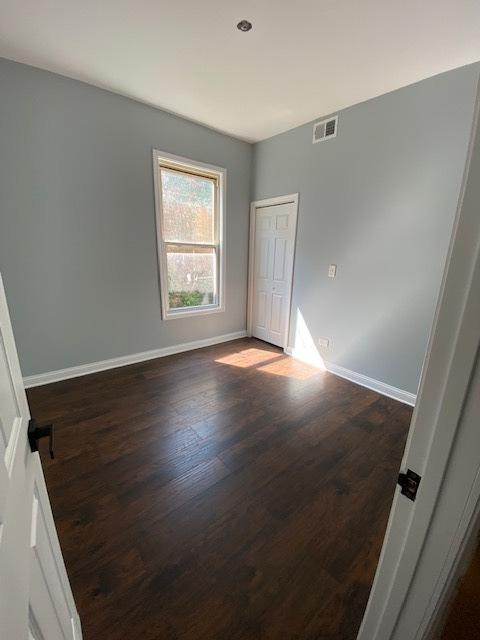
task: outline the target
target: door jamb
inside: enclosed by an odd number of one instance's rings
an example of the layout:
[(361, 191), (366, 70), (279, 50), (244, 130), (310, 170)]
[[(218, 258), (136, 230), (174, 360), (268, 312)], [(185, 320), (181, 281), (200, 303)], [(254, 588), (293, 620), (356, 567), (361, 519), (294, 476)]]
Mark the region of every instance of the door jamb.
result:
[(250, 206), (249, 231), (249, 248), (247, 304), (247, 336), (252, 337), (253, 309), (253, 285), (254, 281), (255, 243), (255, 225), (256, 209), (283, 204), (294, 204), (294, 219), (295, 227), (293, 239), (292, 271), (289, 286), (287, 302), (287, 310), (288, 308), (284, 350), (288, 344), (290, 326), (291, 306), (295, 260), (296, 239), (298, 220), (298, 208), (299, 192), (295, 193), (251, 202)]
[[(471, 136), (459, 201), (436, 312), (423, 369), (417, 403), (414, 412), (401, 468), (411, 466), (424, 477), (416, 503), (409, 505), (396, 489), (376, 574), (357, 640), (389, 640), (395, 637), (395, 630), (407, 598), (414, 598), (414, 576), (425, 551), (425, 545), (435, 513), (437, 501), (460, 422), (480, 342), (480, 302), (478, 295), (480, 284), (480, 227), (475, 201), (476, 194), (467, 193), (474, 181), (470, 171), (479, 169), (478, 150), (475, 157), (474, 145), (478, 144), (477, 129), (480, 110), (480, 92), (476, 99)], [(449, 586), (452, 574), (450, 570), (460, 556), (466, 533), (472, 522), (472, 511), (480, 496), (480, 486), (465, 488), (465, 510), (470, 509), (470, 516), (461, 520), (447, 555), (436, 559), (436, 568), (442, 562), (440, 577), (432, 581), (428, 604), (412, 638), (426, 638), (439, 612), (439, 596), (443, 589)], [(421, 427), (424, 440), (421, 447), (411, 446), (412, 436), (418, 423)], [(403, 530), (394, 529), (400, 520)], [(459, 289), (459, 280), (463, 286)]]

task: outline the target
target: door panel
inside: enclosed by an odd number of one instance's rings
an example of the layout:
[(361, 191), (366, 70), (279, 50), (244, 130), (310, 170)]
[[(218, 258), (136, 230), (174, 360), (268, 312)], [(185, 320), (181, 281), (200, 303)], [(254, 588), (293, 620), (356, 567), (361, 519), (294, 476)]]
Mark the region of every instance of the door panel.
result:
[(61, 578), (59, 574), (59, 569), (56, 564), (47, 526), (46, 517), (40, 500), (38, 487), (35, 482), (32, 509), (31, 544), (32, 553), (31, 564), (32, 575), (30, 595), (30, 607), (40, 630), (48, 631), (52, 638), (57, 636), (63, 640), (72, 637), (72, 619), (68, 604), (68, 597), (64, 592)]
[(279, 336), (282, 332), (282, 314), (283, 296), (273, 293), (272, 297), (270, 331)]
[(270, 243), (271, 243), (270, 238), (260, 237), (258, 269), (257, 277), (261, 279), (268, 279), (269, 275), (268, 270), (269, 265)]
[(10, 640), (33, 638), (37, 640), (78, 640), (82, 637), (79, 620), (64, 565), (51, 511), (38, 452), (31, 453), (27, 436), (30, 416), (5, 298), (2, 281), (0, 276), (0, 408), (1, 436), (0, 481), (1, 485), (0, 506), (0, 627), (3, 638)]
[(279, 230), (283, 230), (288, 228), (289, 216), (286, 214), (276, 215), (276, 229)]
[(267, 298), (268, 294), (264, 291), (259, 291), (258, 293), (256, 310), (257, 308), (257, 314), (256, 323), (259, 328), (267, 330), (266, 316), (267, 304)]
[(287, 240), (284, 238), (275, 238), (274, 264), (273, 273), (273, 279), (277, 281), (285, 281), (285, 265), (287, 245)]
[(252, 335), (261, 339), (282, 347), (286, 347), (287, 339), (288, 315), (290, 311), (290, 301), (296, 225), (296, 203), (291, 202), (279, 205), (259, 206), (255, 209), (255, 235), (253, 243), (254, 251), (253, 261), (252, 324)]

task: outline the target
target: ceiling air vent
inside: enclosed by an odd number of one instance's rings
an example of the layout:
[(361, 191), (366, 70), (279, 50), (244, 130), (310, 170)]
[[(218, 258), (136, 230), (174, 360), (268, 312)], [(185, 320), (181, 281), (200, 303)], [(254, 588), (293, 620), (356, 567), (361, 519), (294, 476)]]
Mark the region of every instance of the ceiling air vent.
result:
[(337, 133), (338, 123), (338, 115), (330, 118), (314, 123), (313, 128), (313, 144), (330, 138), (336, 137)]

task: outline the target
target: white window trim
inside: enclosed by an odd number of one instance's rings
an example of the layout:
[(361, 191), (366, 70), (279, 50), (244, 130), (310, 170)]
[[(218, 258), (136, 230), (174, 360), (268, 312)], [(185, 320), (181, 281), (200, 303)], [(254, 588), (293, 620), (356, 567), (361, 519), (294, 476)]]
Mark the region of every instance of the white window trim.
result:
[[(162, 319), (166, 320), (219, 313), (225, 311), (225, 237), (226, 187), (226, 169), (153, 149), (153, 164), (156, 222), (157, 246), (161, 300)], [(191, 307), (178, 310), (170, 310), (168, 306), (168, 285), (167, 262), (162, 230), (162, 197), (159, 167), (162, 162), (180, 170), (187, 170), (203, 172), (210, 174), (218, 180), (217, 201), (218, 229), (218, 304), (199, 307)]]

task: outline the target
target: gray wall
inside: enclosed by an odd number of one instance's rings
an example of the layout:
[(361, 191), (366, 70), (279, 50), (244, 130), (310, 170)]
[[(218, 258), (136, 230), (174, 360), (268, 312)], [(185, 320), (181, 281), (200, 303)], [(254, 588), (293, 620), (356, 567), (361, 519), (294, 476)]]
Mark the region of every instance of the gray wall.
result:
[[(0, 59), (0, 269), (4, 278), (23, 374), (34, 374), (245, 329), (249, 197), (252, 147), (248, 144), (126, 98), (51, 73)], [(151, 147), (227, 168), (226, 312), (198, 318), (161, 321), (156, 246)]]
[[(254, 154), (254, 199), (260, 199), (299, 191), (300, 198), (290, 341), (295, 339), (297, 312), (301, 313), (315, 344), (321, 336), (333, 340), (333, 348), (319, 351), (325, 360), (407, 391), (416, 392), (440, 284), (459, 193), (469, 140), (479, 68), (478, 64), (449, 72), (341, 111), (337, 138), (313, 145), (311, 123), (256, 144)], [(337, 278), (327, 278), (328, 263), (338, 264)]]
[[(255, 199), (299, 191), (300, 203), (290, 341), (295, 339), (297, 311), (301, 313), (315, 344), (320, 336), (330, 338), (334, 347), (321, 353), (325, 360), (415, 393), (439, 287), (458, 196), (472, 119), (479, 65), (462, 68), (341, 111), (338, 138), (312, 146), (310, 123), (255, 145), (252, 167), (252, 146), (193, 123), (120, 96), (54, 74), (0, 59), (0, 269), (4, 278), (24, 376), (245, 329), (248, 224), (251, 173)], [(195, 319), (161, 320), (156, 248), (151, 147), (227, 168), (227, 312)], [(328, 263), (339, 264), (336, 280), (326, 278)]]

